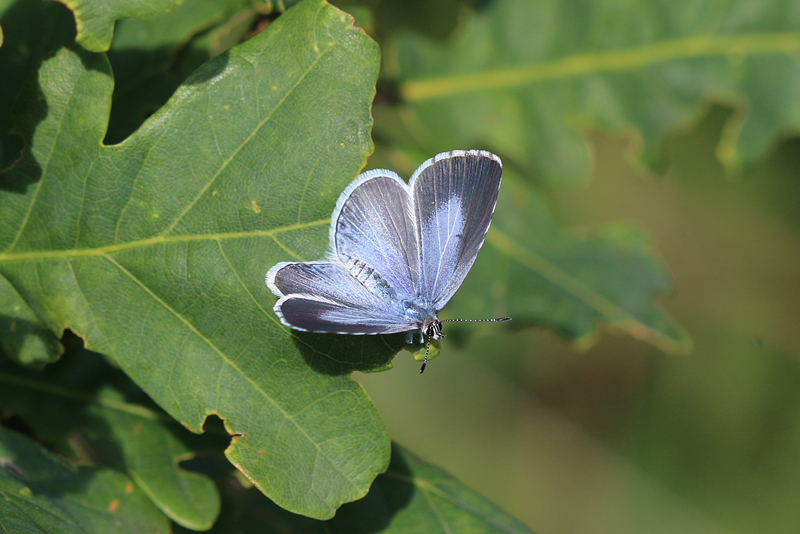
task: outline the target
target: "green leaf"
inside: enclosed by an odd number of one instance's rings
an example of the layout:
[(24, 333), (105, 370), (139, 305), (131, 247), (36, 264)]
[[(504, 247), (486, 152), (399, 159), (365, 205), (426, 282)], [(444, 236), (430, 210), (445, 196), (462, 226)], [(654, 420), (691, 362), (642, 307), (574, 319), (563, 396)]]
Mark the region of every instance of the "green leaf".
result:
[[(272, 14), (272, 6), (258, 2), (244, 2), (240, 0), (238, 6), (232, 0), (227, 0), (229, 10), (237, 9), (236, 11), (225, 17), (223, 22), (204, 34), (197, 36), (191, 43), (192, 52), (202, 51), (212, 57), (217, 55), (247, 39), (249, 34), (256, 33), (268, 24), (264, 15)], [(213, 0), (206, 0), (210, 5), (214, 5)]]
[(442, 352), (441, 341), (437, 340), (433, 340), (429, 343), (416, 343), (404, 346), (403, 348), (413, 355), (414, 359), (417, 361), (424, 361), (427, 354), (427, 361), (433, 360)]
[(62, 352), (62, 348), (57, 338), (38, 318), (28, 304), (5, 278), (0, 276), (0, 329), (0, 347), (4, 353), (8, 355), (21, 364), (35, 367), (39, 367), (58, 359)]
[(27, 532), (61, 534), (125, 532), (136, 534), (166, 534), (169, 530), (169, 521), (127, 477), (110, 469), (87, 467), (74, 468), (16, 432), (0, 427), (0, 528), (8, 533)]
[(219, 520), (209, 534), (244, 534), (270, 532), (284, 532), (296, 534), (407, 534), (444, 532), (480, 534), (531, 534), (527, 527), (476, 493), (467, 488), (443, 470), (422, 461), (401, 447), (393, 444), (391, 463), (386, 473), (379, 475), (365, 498), (342, 506), (334, 518), (324, 522), (298, 516), (280, 509), (262, 495), (225, 473), (216, 473), (223, 492), (223, 508)]
[(300, 0), (266, 0), (266, 5), (271, 9), (277, 10), (279, 12), (284, 12), (300, 2)]
[(404, 533), (427, 532), (467, 532), (476, 534), (505, 533), (531, 533), (527, 527), (476, 493), (467, 488), (442, 469), (426, 463), (400, 447), (394, 445), (391, 465), (386, 473), (378, 477), (366, 497), (362, 500), (344, 505), (330, 523), (331, 528), (335, 533), (348, 534), (379, 532)]
[(110, 101), (111, 77), (105, 57), (65, 49), (43, 64), (33, 89), (19, 101), (17, 120), (32, 146), (6, 180), (28, 184), (24, 194), (0, 192), (0, 272), (54, 333), (69, 327), (86, 339), (87, 348), (107, 354), (166, 411), (193, 431), (199, 431), (207, 414), (218, 413), (234, 438), (227, 457), (278, 504), (300, 514), (329, 518), (340, 504), (363, 496), (389, 460), (389, 441), (383, 423), (360, 385), (346, 376), (354, 370), (385, 366), (400, 344), (391, 339), (293, 333), (281, 325), (271, 309), (274, 299), (262, 281), (268, 268), (279, 260), (320, 257), (324, 251), (331, 209), (342, 188), (356, 176), (371, 148), (369, 107), (377, 73), (378, 49), (343, 13), (317, 0), (300, 3), (255, 37), (206, 64), (179, 89), (174, 97), (122, 145), (101, 146)]
[[(245, 0), (187, 0), (164, 16), (152, 19), (123, 19), (116, 24), (114, 37), (108, 57), (115, 75), (115, 84), (112, 109), (106, 140), (106, 144), (114, 144), (122, 141), (138, 128), (147, 117), (163, 106), (181, 83), (204, 62), (230, 47), (197, 46), (198, 35), (217, 44), (219, 32), (234, 22), (248, 26), (258, 12), (258, 8)], [(231, 44), (238, 44), (239, 40), (234, 39)]]
[[(514, 321), (506, 325), (515, 328), (532, 325), (548, 327), (584, 348), (592, 344), (601, 328), (623, 332), (649, 343), (670, 354), (687, 354), (693, 349), (690, 337), (657, 303), (657, 299), (672, 292), (669, 276), (644, 235), (629, 225), (614, 225), (598, 235), (578, 239), (561, 229), (550, 214), (547, 198), (514, 170), (513, 166), (506, 165), (491, 228), (473, 267), (459, 290), (440, 314), (441, 318), (478, 319), (510, 316)], [(394, 131), (396, 138), (390, 148), (380, 145), (369, 167), (379, 167), (393, 163), (409, 175), (425, 157), (423, 153), (403, 147), (402, 132)], [(448, 337), (443, 344), (446, 353), (448, 343), (457, 342), (471, 327), (454, 323), (446, 325)], [(383, 122), (382, 131), (390, 128), (397, 115), (384, 109), (375, 114)], [(424, 346), (410, 350), (417, 360), (422, 360), (425, 350)]]
[(38, 438), (61, 454), (82, 462), (104, 465), (128, 474), (145, 494), (171, 519), (184, 526), (197, 530), (208, 530), (219, 513), (219, 497), (214, 483), (206, 477), (179, 469), (177, 462), (194, 457), (196, 453), (224, 449), (229, 440), (227, 435), (196, 437), (155, 406), (122, 372), (111, 367), (98, 355), (82, 349), (80, 340), (74, 340), (61, 361), (39, 373), (27, 371), (0, 360), (0, 407), (5, 413), (20, 417)]
[[(197, 34), (229, 21), (232, 16), (245, 9), (250, 10), (256, 9), (249, 0), (185, 0), (163, 16), (155, 18), (130, 18), (117, 22), (111, 49), (118, 52), (155, 51), (160, 49), (173, 52), (175, 48), (186, 43)], [(126, 76), (136, 73), (121, 73)]]
[(710, 97), (739, 104), (746, 112), (730, 123), (717, 153), (729, 168), (752, 165), (781, 134), (797, 130), (800, 118), (800, 12), (783, 0), (737, 0), (716, 7), (687, 0), (655, 4), (645, 1), (620, 4), (611, 0), (564, 3), (556, 1), (498, 0), (473, 15), (450, 43), (441, 45), (412, 34), (401, 40), (387, 65), (401, 82), (400, 91), (407, 104), (406, 120), (420, 142), (431, 152), (458, 147), (486, 146), (551, 183), (571, 184), (586, 178), (589, 157), (583, 136), (596, 129), (621, 130), (635, 127), (643, 138), (644, 160), (651, 164), (658, 163), (658, 143), (665, 133), (695, 119), (702, 110), (701, 101)]
[(428, 38), (441, 41), (445, 39), (453, 32), (457, 25), (459, 13), (464, 6), (460, 0), (408, 0), (404, 2), (397, 2), (390, 0), (380, 0), (374, 4), (376, 24), (382, 34), (390, 34), (405, 28), (411, 29)]
[(612, 328), (647, 342), (670, 354), (685, 354), (691, 351), (691, 339), (655, 301), (660, 296), (668, 294), (672, 288), (669, 278), (643, 235), (628, 225), (615, 225), (599, 235), (583, 238), (570, 237), (556, 226), (549, 215), (546, 203), (517, 176), (506, 170), (493, 223), (479, 257), (461, 288), (446, 309), (448, 316), (463, 318), (509, 316), (514, 319), (513, 327), (523, 323), (549, 327), (584, 347), (594, 343), (598, 327)]
[(114, 24), (117, 20), (125, 18), (150, 18), (165, 14), (181, 3), (184, 0), (58, 0), (66, 5), (73, 11), (77, 29), (77, 35), (76, 39), (85, 49), (96, 52), (103, 52), (108, 50), (111, 44), (114, 30)]
[[(20, 136), (7, 134), (9, 115), (13, 104), (26, 81), (44, 58), (55, 50), (74, 41), (75, 27), (71, 12), (64, 6), (55, 2), (42, 0), (0, 0), (0, 23), (4, 28), (4, 42), (0, 50), (0, 71), (2, 75), (0, 86), (0, 170), (10, 167), (20, 156), (24, 144)], [(13, 186), (3, 181), (0, 175), (0, 188), (7, 188)]]

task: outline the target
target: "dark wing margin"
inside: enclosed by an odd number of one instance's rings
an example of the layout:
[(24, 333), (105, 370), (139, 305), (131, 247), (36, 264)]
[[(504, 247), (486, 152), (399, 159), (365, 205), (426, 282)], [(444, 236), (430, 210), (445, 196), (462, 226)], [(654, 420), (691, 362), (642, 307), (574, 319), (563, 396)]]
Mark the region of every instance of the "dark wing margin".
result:
[(268, 271), (265, 283), (279, 299), (273, 308), (281, 323), (294, 329), (315, 332), (358, 334), (385, 334), (401, 332), (416, 329), (399, 312), (396, 308), (370, 291), (348, 273), (339, 262), (318, 261), (314, 262), (280, 262)]
[(498, 156), (485, 151), (471, 150), (442, 153), (427, 161), (419, 167), (410, 180), (415, 216), (418, 223), (420, 250), (420, 294), (438, 311), (450, 300), (462, 283), (475, 260), (490, 226), (497, 200), (502, 174), (502, 164)]

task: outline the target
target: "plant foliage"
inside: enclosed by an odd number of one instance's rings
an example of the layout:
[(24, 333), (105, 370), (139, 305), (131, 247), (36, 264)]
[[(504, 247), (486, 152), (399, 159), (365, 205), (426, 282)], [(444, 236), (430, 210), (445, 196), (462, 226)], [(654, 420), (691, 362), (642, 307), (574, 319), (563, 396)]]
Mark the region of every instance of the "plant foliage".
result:
[[(66, 7), (49, 2), (1, 1), (0, 141), (0, 347), (7, 357), (0, 367), (0, 407), (8, 424), (29, 436), (0, 427), (0, 506), (22, 528), (59, 532), (105, 532), (109, 521), (133, 532), (165, 532), (168, 528), (240, 532), (284, 529), (289, 532), (528, 532), (527, 528), (437, 468), (390, 443), (387, 429), (366, 393), (350, 373), (388, 370), (403, 336), (340, 336), (289, 331), (275, 317), (263, 274), (277, 261), (320, 259), (326, 250), (330, 212), (341, 190), (356, 177), (373, 151), (373, 104), (383, 49), (383, 84), (400, 99), (378, 99), (375, 104), (377, 152), (372, 160), (406, 174), (437, 151), (478, 147), (497, 151), (507, 164), (493, 228), (471, 275), (444, 314), (453, 317), (512, 315), (515, 329), (541, 325), (586, 346), (603, 326), (627, 333), (671, 354), (688, 353), (692, 342), (656, 301), (671, 290), (669, 276), (641, 230), (619, 224), (596, 236), (573, 237), (549, 214), (546, 189), (582, 180), (590, 162), (584, 135), (597, 129), (633, 129), (642, 135), (644, 161), (655, 164), (662, 136), (697, 114), (707, 94), (748, 103), (748, 114), (731, 123), (718, 152), (731, 168), (753, 164), (777, 136), (800, 123), (796, 108), (800, 12), (783, 2), (730, 2), (728, 8), (703, 10), (688, 0), (666, 4), (633, 3), (623, 14), (615, 3), (497, 0), (469, 9), (451, 1), (439, 3), (451, 14), (439, 25), (401, 17), (385, 1), (374, 5), (378, 44), (343, 11), (321, 0), (272, 4), (255, 0), (64, 1)], [(32, 438), (62, 455), (43, 452)]]

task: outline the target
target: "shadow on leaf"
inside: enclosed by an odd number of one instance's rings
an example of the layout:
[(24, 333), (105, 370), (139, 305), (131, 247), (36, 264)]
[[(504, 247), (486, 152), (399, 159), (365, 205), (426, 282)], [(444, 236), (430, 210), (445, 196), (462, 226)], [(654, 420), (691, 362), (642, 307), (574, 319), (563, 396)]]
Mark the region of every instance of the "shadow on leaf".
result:
[[(414, 482), (414, 475), (398, 447), (393, 444), (391, 462), (387, 472), (377, 476), (366, 496), (356, 501), (344, 504), (330, 521), (321, 521), (295, 514), (279, 507), (241, 476), (225, 458), (220, 456), (206, 456), (192, 461), (191, 469), (216, 479), (222, 495), (222, 511), (210, 534), (232, 533), (243, 534), (270, 532), (287, 532), (309, 534), (374, 534), (385, 531), (397, 514), (408, 508), (417, 490)], [(173, 532), (186, 534), (193, 532), (173, 524)]]
[[(0, 86), (0, 171), (9, 168), (18, 160), (24, 148), (24, 139), (17, 135), (7, 133), (11, 109), (18, 95), (34, 71), (44, 58), (62, 46), (67, 46), (75, 40), (75, 24), (71, 11), (61, 3), (38, 0), (17, 0), (3, 11), (0, 17), (0, 25), (4, 33), (3, 45), (0, 49), (0, 71), (2, 75)], [(9, 184), (4, 176), (0, 175), (0, 188), (23, 193), (27, 184), (15, 183)]]
[(295, 345), (308, 365), (317, 372), (328, 375), (347, 375), (355, 371), (372, 372), (387, 370), (391, 367), (391, 361), (404, 344), (404, 334), (366, 336), (362, 335), (328, 334), (296, 331), (292, 330), (291, 334)]
[(0, 339), (0, 347), (8, 356), (19, 364), (35, 368), (43, 367), (49, 360), (50, 355), (57, 357), (61, 352), (61, 347), (57, 338), (52, 332), (41, 323), (25, 320), (15, 316), (0, 314), (0, 330), (5, 333)]
[(37, 73), (30, 78), (16, 102), (11, 116), (9, 129), (13, 132), (9, 134), (3, 133), (3, 159), (0, 164), (11, 168), (6, 172), (0, 173), (0, 189), (24, 195), (29, 185), (38, 182), (44, 172), (32, 153), (34, 134), (38, 126), (48, 116), (48, 108), (46, 99), (40, 87)]
[(223, 72), (227, 66), (229, 61), (229, 52), (225, 51), (205, 63), (186, 79), (185, 84), (188, 85), (200, 85), (214, 78)]
[[(103, 144), (111, 145), (120, 143), (137, 130), (148, 117), (160, 109), (169, 99), (189, 74), (209, 59), (208, 54), (190, 47), (183, 51), (170, 47), (160, 47), (155, 49), (132, 49), (116, 50), (112, 48), (107, 54), (114, 73), (115, 83), (109, 125)], [(227, 55), (223, 59), (215, 59), (209, 69), (204, 69), (200, 76), (213, 77), (223, 70), (227, 64)], [(194, 83), (201, 83), (199, 79), (193, 77)]]
[(360, 500), (344, 504), (337, 512), (336, 516), (328, 522), (333, 532), (344, 534), (370, 534), (384, 532), (391, 522), (394, 516), (409, 505), (415, 492), (414, 476), (410, 468), (396, 446), (393, 443), (391, 460), (387, 472), (378, 476), (373, 483), (367, 495)]
[[(191, 452), (220, 452), (228, 446), (230, 438), (224, 430), (197, 435), (186, 430), (162, 410), (120, 370), (115, 368), (100, 354), (85, 349), (82, 340), (68, 329), (62, 339), (65, 351), (60, 361), (40, 371), (26, 370), (12, 363), (4, 356), (0, 356), (0, 409), (7, 415), (14, 415), (24, 422), (35, 438), (65, 456), (79, 462), (107, 466), (123, 472), (131, 470), (125, 457), (132, 452), (126, 450), (122, 440), (139, 436), (142, 440), (150, 430), (141, 424), (158, 423)], [(123, 431), (118, 427), (120, 423), (128, 429)], [(141, 437), (137, 427), (141, 427)]]

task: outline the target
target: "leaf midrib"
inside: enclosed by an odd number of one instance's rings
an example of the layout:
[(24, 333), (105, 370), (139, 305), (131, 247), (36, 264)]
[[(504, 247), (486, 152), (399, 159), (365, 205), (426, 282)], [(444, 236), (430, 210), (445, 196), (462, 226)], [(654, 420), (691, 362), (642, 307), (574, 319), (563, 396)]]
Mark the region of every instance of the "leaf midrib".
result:
[(562, 58), (473, 73), (407, 81), (401, 87), (401, 94), (407, 101), (416, 101), (462, 93), (514, 87), (550, 80), (574, 77), (596, 73), (627, 70), (675, 60), (715, 56), (739, 57), (760, 54), (790, 53), (800, 51), (800, 32), (784, 32), (741, 35), (706, 35), (660, 42), (641, 46), (596, 53), (575, 54)]
[(357, 487), (357, 485), (326, 452), (322, 449), (319, 444), (295, 418), (302, 410), (294, 415), (290, 413), (250, 376), (246, 373), (222, 350), (185, 317), (155, 293), (142, 281), (110, 256), (106, 255), (105, 259), (142, 288), (153, 299), (166, 310), (183, 323), (193, 334), (197, 336), (222, 359), (224, 363), (232, 368), (242, 377), (267, 401), (281, 413), (284, 419), (294, 425), (316, 450), (318, 454), (325, 458), (342, 477), (353, 487)]
[(501, 231), (491, 228), (487, 234), (486, 240), (499, 251), (536, 273), (581, 301), (618, 327), (624, 329), (634, 337), (645, 340), (669, 354), (684, 354), (689, 350), (679, 342), (668, 337), (661, 332), (647, 325), (611, 300), (557, 265), (531, 250), (521, 245)]
[[(205, 185), (194, 198), (162, 233), (163, 236), (173, 231), (183, 218), (194, 208), (197, 203), (206, 193), (236, 157), (255, 137), (261, 130), (275, 115), (282, 107), (283, 105), (320, 62), (335, 46), (330, 46), (320, 53), (316, 43), (316, 30), (315, 33), (315, 49), (319, 53), (315, 59), (298, 78), (295, 82), (285, 93), (264, 118), (252, 130), (248, 135), (222, 163), (219, 168), (211, 177)], [(315, 18), (324, 7), (322, 4), (317, 11)], [(278, 38), (276, 34), (273, 38)]]
[(102, 256), (133, 249), (172, 243), (183, 243), (195, 241), (215, 241), (256, 237), (273, 237), (282, 233), (308, 228), (327, 225), (330, 223), (330, 219), (322, 219), (304, 223), (289, 225), (267, 230), (259, 230), (240, 232), (230, 232), (210, 234), (199, 234), (159, 236), (123, 243), (91, 248), (62, 250), (41, 250), (16, 253), (0, 253), (0, 263), (20, 261), (79, 258), (83, 257)]
[[(487, 241), (500, 251), (542, 276), (555, 285), (571, 294), (611, 321), (622, 327), (626, 324), (635, 326), (639, 333), (634, 337), (643, 338), (668, 353), (683, 353), (687, 350), (677, 342), (665, 336), (639, 320), (593, 289), (534, 252), (516, 243), (513, 239), (493, 227), (487, 234)], [(282, 233), (307, 228), (328, 225), (331, 219), (322, 219), (305, 223), (284, 226), (268, 230), (195, 235), (167, 236), (157, 236), (127, 243), (87, 249), (33, 251), (21, 253), (0, 253), (0, 264), (18, 261), (39, 261), (51, 259), (65, 259), (87, 257), (100, 257), (127, 250), (172, 243), (183, 243), (195, 241), (216, 241), (254, 237), (274, 237)], [(629, 326), (627, 330), (634, 334), (634, 329)]]

